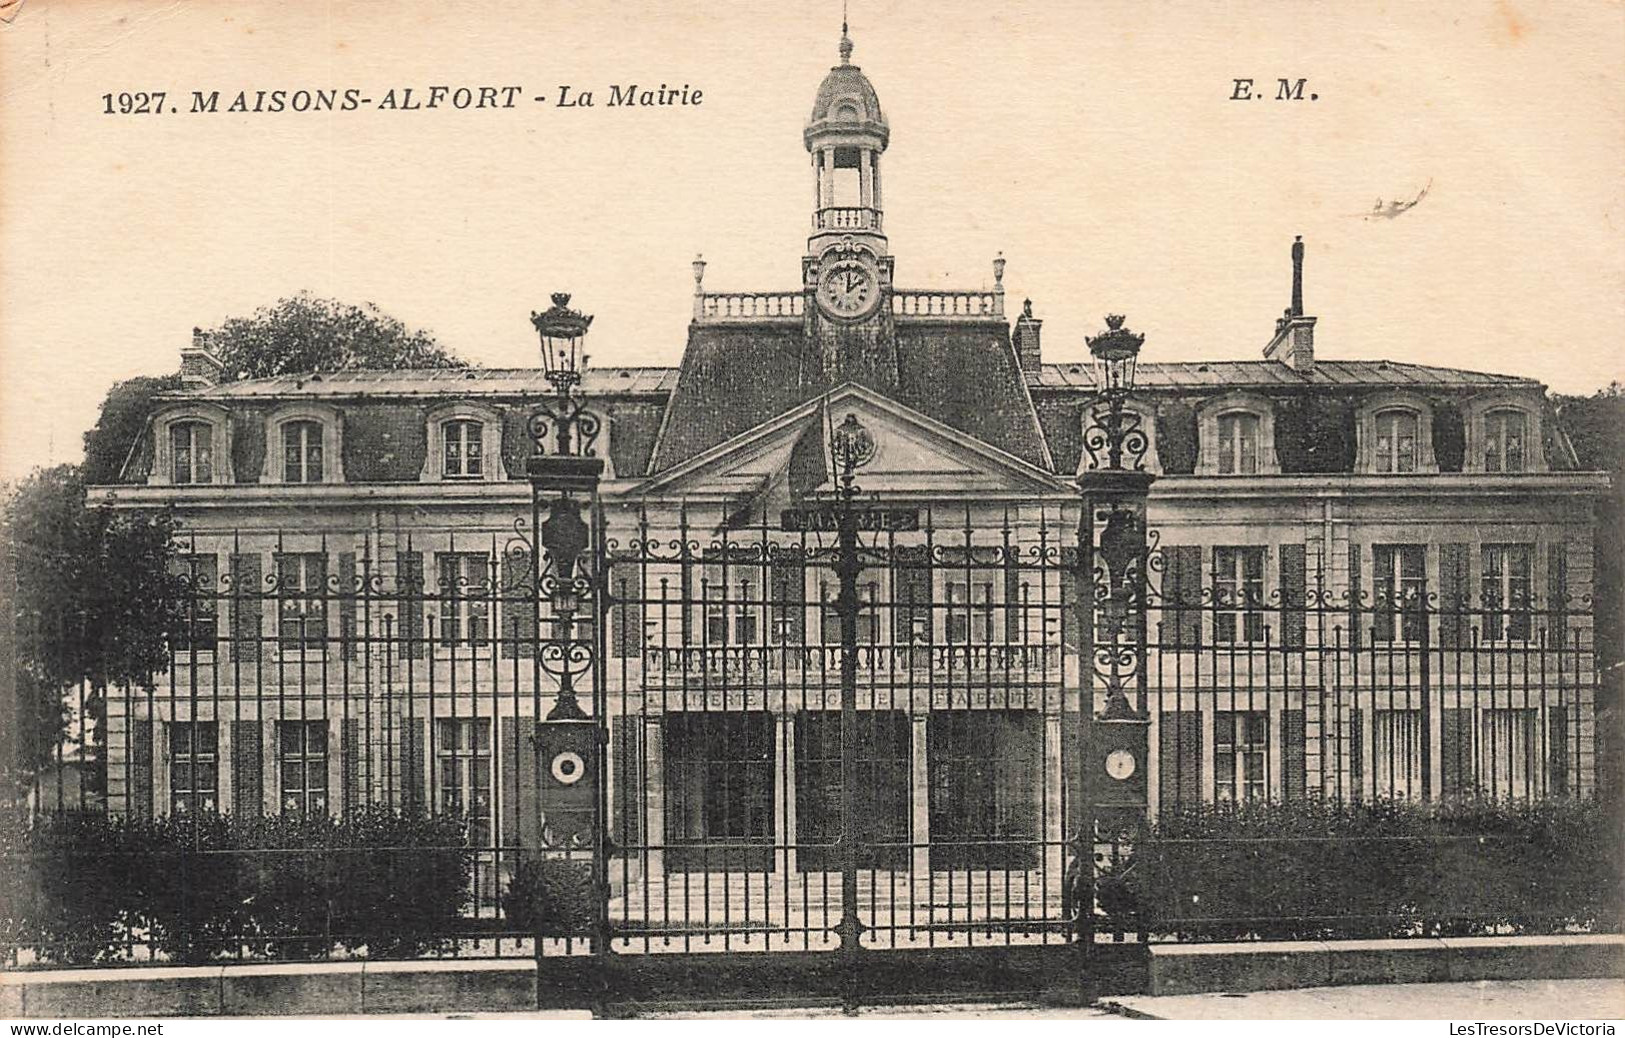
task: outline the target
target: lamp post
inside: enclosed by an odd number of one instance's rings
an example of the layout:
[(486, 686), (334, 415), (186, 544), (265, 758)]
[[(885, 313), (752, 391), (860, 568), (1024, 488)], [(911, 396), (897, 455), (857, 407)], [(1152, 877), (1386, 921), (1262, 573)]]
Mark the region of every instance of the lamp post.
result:
[[(1082, 506), (1076, 591), (1081, 612), (1080, 707), (1084, 752), (1082, 781), (1085, 810), (1078, 842), (1080, 939), (1087, 957), (1094, 939), (1096, 841), (1107, 840), (1115, 860), (1123, 838), (1144, 820), (1148, 802), (1147, 631), (1148, 580), (1147, 495), (1154, 477), (1143, 468), (1149, 442), (1140, 414), (1126, 406), (1135, 388), (1137, 359), (1145, 337), (1126, 328), (1122, 314), (1106, 316), (1107, 329), (1086, 340), (1095, 362), (1097, 394), (1087, 408), (1083, 443), (1087, 461), (1078, 481)], [(1096, 714), (1097, 696), (1104, 691), (1104, 708)]]
[(584, 399), (576, 392), (588, 358), (581, 347), (593, 318), (569, 307), (569, 293), (554, 293), (550, 309), (532, 315), (532, 323), (540, 337), (544, 376), (554, 390), (554, 399), (544, 402), (528, 419), (532, 450), (526, 466), (532, 489), (532, 527), (540, 542), (534, 556), (534, 586), (538, 599), (549, 602), (554, 635), (537, 647), (537, 662), (558, 680), (558, 690), (547, 720), (578, 720), (586, 717), (577, 700), (574, 680), (594, 667), (593, 646), (576, 642), (573, 622), (583, 603), (595, 602), (591, 575), (581, 563), (592, 542), (592, 533), (582, 515), (582, 499), (593, 500), (604, 465), (602, 459), (589, 454), (599, 431), (599, 419), (586, 411)]

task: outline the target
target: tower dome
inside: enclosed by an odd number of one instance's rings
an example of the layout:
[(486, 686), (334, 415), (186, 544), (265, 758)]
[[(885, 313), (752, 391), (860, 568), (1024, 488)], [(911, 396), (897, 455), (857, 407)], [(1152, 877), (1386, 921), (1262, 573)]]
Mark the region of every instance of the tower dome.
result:
[(890, 133), (874, 87), (858, 66), (849, 63), (853, 45), (844, 25), (840, 46), (841, 63), (832, 67), (819, 86), (804, 134), (804, 141), (809, 149), (813, 148), (816, 140), (827, 134), (848, 135), (856, 132), (872, 139), (883, 150)]

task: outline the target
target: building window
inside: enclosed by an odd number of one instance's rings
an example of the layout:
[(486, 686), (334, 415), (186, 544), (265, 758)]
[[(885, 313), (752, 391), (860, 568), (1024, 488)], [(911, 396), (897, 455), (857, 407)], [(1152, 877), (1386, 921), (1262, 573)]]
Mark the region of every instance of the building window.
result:
[(949, 580), (946, 585), (947, 605), (945, 639), (948, 644), (991, 644), (995, 642), (995, 619), (994, 584), (991, 580), (981, 581)]
[(1510, 409), (1490, 411), (1484, 418), (1484, 463), (1486, 472), (1523, 472), (1526, 468), (1526, 453), (1527, 417), (1524, 412)]
[(444, 646), (477, 645), (487, 640), (490, 634), (491, 561), (485, 553), (444, 552), (438, 555), (441, 617), (440, 638)]
[(456, 420), (442, 423), (443, 441), (444, 477), (450, 479), (477, 479), (482, 477), (484, 472), (483, 441), (483, 423), (471, 420)]
[(769, 635), (774, 645), (800, 645), (805, 638), (805, 574), (803, 560), (799, 554), (787, 553), (773, 557), (771, 569), (772, 584)]
[(1219, 440), (1218, 469), (1220, 474), (1257, 474), (1259, 466), (1259, 445), (1260, 423), (1257, 415), (1246, 412), (1232, 412), (1218, 416)]
[(1399, 640), (1409, 642), (1423, 640), (1426, 611), (1425, 584), (1425, 547), (1421, 545), (1374, 545), (1373, 550), (1374, 571), (1373, 576), (1373, 636), (1376, 641), (1396, 641), (1396, 630)]
[(218, 809), (218, 727), (216, 722), (193, 721), (189, 722), (170, 722), (169, 727), (170, 755), (169, 778), (171, 814), (213, 813)]
[(316, 553), (282, 553), (277, 555), (279, 640), (284, 650), (323, 651), (326, 635), (326, 554)]
[(175, 609), (171, 648), (178, 655), (194, 652), (214, 652), (216, 647), (218, 632), (217, 604), (219, 592), (217, 555), (212, 554), (183, 553), (172, 558), (170, 572), (180, 579)]
[(278, 722), (281, 776), (281, 802), (283, 811), (288, 813), (321, 814), (328, 810), (328, 745), (327, 722), (323, 720)]
[(1374, 467), (1378, 473), (1412, 473), (1418, 470), (1418, 417), (1414, 412), (1403, 409), (1391, 409), (1378, 412), (1374, 418), (1376, 429)]
[(1538, 708), (1486, 708), (1481, 716), (1480, 758), (1477, 769), (1480, 788), (1499, 798), (1527, 797), (1533, 792), (1531, 783), (1538, 770), (1536, 764), (1539, 748), (1536, 736)]
[(1004, 710), (933, 711), (926, 722), (929, 793), (930, 865), (932, 869), (1032, 868), (1039, 858), (1041, 777), (1044, 773), (1043, 725), (1038, 711)]
[(1534, 546), (1527, 544), (1489, 544), (1482, 547), (1482, 593), (1484, 637), (1487, 641), (1526, 640), (1531, 636), (1532, 559)]
[[(865, 582), (858, 585), (859, 605), (856, 627), (856, 639), (859, 644), (874, 644), (877, 640), (878, 623), (876, 602), (879, 596), (879, 587), (877, 582)], [(841, 615), (836, 602), (838, 591), (834, 586), (821, 582), (822, 627), (824, 645), (839, 645), (841, 638)]]
[(772, 868), (775, 808), (774, 795), (775, 749), (771, 715), (764, 711), (699, 711), (667, 713), (663, 719), (668, 775), (665, 787), (666, 867), (674, 871), (768, 870)]
[(1235, 801), (1239, 799), (1261, 799), (1265, 797), (1267, 780), (1266, 765), (1269, 738), (1267, 713), (1263, 711), (1219, 711), (1214, 714), (1214, 744), (1215, 798), (1220, 801)]
[(490, 845), (492, 838), (492, 757), (491, 724), (490, 719), (438, 719), (436, 755), (438, 759), (440, 810), (463, 817), (467, 824), (467, 840), (472, 847), (482, 848)]
[(287, 483), (320, 483), (323, 479), (323, 429), (320, 423), (307, 420), (288, 421), (282, 425), (283, 469), (283, 481)]
[(722, 580), (720, 574), (705, 582), (705, 638), (710, 646), (740, 645), (749, 646), (759, 643), (759, 619), (756, 600), (752, 599), (755, 583), (750, 580), (733, 580), (730, 585)]
[(172, 482), (176, 484), (210, 484), (213, 480), (213, 427), (205, 422), (189, 421), (173, 423), (169, 427), (172, 464)]
[(1422, 794), (1421, 741), (1423, 731), (1420, 709), (1376, 709), (1372, 714), (1373, 796), (1416, 798)]
[[(910, 774), (911, 723), (903, 711), (861, 710), (856, 713), (857, 772), (861, 809), (856, 823), (859, 868), (907, 868), (911, 827)], [(795, 717), (795, 741), (798, 868), (803, 871), (839, 870), (842, 803), (841, 713), (835, 711), (800, 711)]]
[(1261, 547), (1214, 547), (1214, 642), (1221, 644), (1262, 642), (1264, 637), (1264, 619), (1262, 610), (1264, 599), (1264, 565), (1265, 549)]

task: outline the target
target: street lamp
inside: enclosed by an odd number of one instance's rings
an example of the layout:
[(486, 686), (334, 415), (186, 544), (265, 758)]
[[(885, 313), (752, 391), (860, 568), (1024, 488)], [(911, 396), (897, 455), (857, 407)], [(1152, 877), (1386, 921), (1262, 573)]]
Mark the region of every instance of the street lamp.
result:
[(559, 680), (556, 700), (547, 720), (580, 720), (586, 717), (576, 698), (575, 678), (592, 673), (595, 651), (589, 640), (575, 638), (575, 614), (597, 602), (589, 566), (581, 565), (592, 544), (591, 529), (582, 516), (582, 499), (592, 500), (604, 467), (603, 460), (591, 453), (601, 425), (577, 391), (588, 358), (582, 347), (593, 318), (569, 307), (570, 294), (554, 293), (550, 309), (532, 314), (531, 320), (540, 338), (544, 377), (554, 389), (553, 398), (543, 401), (527, 422), (533, 448), (526, 465), (533, 496), (532, 527), (549, 561), (544, 568), (541, 551), (535, 552), (534, 573), (538, 603), (544, 598), (551, 607), (553, 636), (536, 647), (538, 664)]

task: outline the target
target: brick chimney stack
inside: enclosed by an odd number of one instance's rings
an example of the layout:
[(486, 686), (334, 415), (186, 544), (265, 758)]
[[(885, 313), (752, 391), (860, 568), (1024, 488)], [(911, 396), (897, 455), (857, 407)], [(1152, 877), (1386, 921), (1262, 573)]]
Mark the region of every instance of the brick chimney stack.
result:
[(1314, 326), (1317, 318), (1304, 314), (1303, 295), (1303, 278), (1304, 246), (1301, 236), (1296, 236), (1291, 249), (1293, 273), (1290, 305), (1277, 321), (1274, 335), (1262, 352), (1266, 359), (1277, 359), (1306, 374), (1314, 368)]
[(1036, 378), (1041, 368), (1041, 352), (1040, 341), (1042, 320), (1032, 316), (1032, 300), (1024, 300), (1022, 313), (1016, 320), (1012, 334), (1013, 342), (1021, 370), (1028, 378)]
[(190, 390), (204, 389), (218, 385), (224, 366), (201, 329), (194, 326), (191, 345), (181, 350), (180, 374), (183, 388)]

